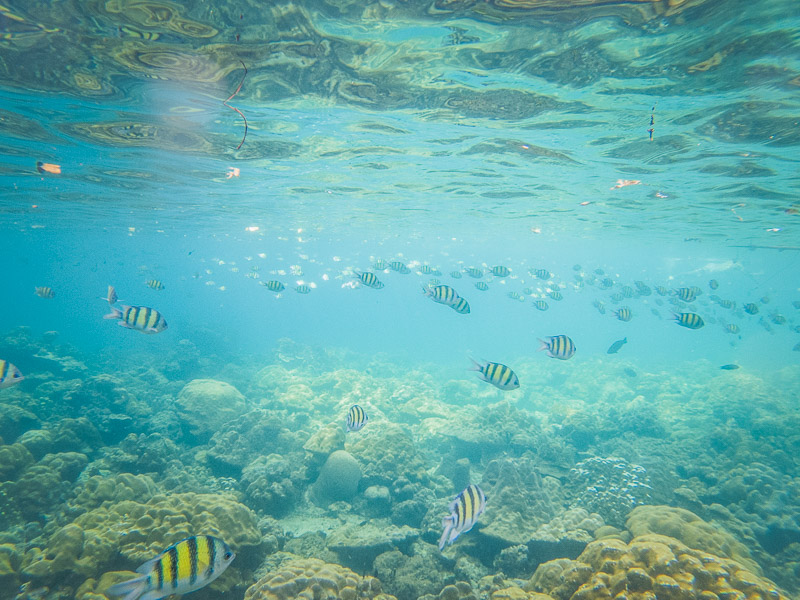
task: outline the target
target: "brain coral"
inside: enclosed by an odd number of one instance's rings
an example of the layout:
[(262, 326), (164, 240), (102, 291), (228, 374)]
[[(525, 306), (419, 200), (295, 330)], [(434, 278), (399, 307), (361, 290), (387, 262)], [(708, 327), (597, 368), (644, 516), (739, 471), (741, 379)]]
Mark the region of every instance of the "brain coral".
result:
[(755, 575), (735, 561), (719, 557), (689, 548), (674, 538), (658, 535), (646, 535), (634, 539), (630, 544), (614, 539), (604, 539), (590, 543), (576, 561), (560, 560), (541, 565), (526, 586), (528, 590), (547, 593), (557, 600), (596, 600), (613, 598), (621, 600), (790, 600), (774, 584)]
[(176, 406), (179, 416), (188, 427), (192, 435), (206, 439), (228, 422), (242, 415), (246, 409), (245, 397), (233, 386), (224, 382), (208, 379), (195, 379), (187, 384), (178, 395)]
[(631, 511), (627, 520), (626, 527), (635, 536), (650, 534), (658, 534), (676, 538), (691, 548), (702, 550), (715, 555), (733, 559), (755, 573), (761, 574), (761, 569), (752, 559), (747, 547), (722, 528), (706, 522), (695, 514), (685, 509), (660, 505), (656, 506), (640, 506)]
[[(109, 568), (134, 568), (157, 554), (173, 543), (191, 535), (202, 533), (220, 536), (237, 551), (250, 545), (249, 553), (262, 542), (255, 515), (248, 508), (226, 495), (187, 493), (155, 496), (145, 503), (127, 500), (115, 503), (107, 503), (81, 515), (70, 524), (56, 531), (50, 538), (45, 549), (28, 553), (23, 570), (27, 575), (45, 577), (68, 571), (88, 576)], [(118, 565), (112, 561), (119, 553), (123, 559)]]
[(268, 573), (246, 591), (244, 600), (392, 600), (396, 599), (392, 596), (382, 593), (380, 580), (369, 576), (362, 577), (342, 566), (326, 563), (318, 559), (295, 559), (283, 564), (277, 571)]

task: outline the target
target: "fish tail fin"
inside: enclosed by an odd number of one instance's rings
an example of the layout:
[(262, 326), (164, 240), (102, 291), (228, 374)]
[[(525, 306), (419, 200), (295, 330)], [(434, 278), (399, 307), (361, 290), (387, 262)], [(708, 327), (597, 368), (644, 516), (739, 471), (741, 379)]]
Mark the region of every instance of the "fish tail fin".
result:
[(122, 600), (138, 600), (147, 590), (147, 576), (141, 576), (134, 579), (116, 584), (106, 590), (107, 595), (122, 597)]
[(479, 372), (483, 370), (483, 366), (477, 361), (472, 357), (470, 355), (469, 360), (472, 362), (472, 366), (467, 370), (473, 371), (477, 371)]
[(542, 344), (541, 347), (536, 351), (539, 351), (548, 350), (549, 346), (547, 342), (539, 338), (537, 338), (540, 343)]
[(110, 307), (112, 312), (106, 315), (104, 315), (103, 319), (121, 319), (122, 317), (122, 311), (114, 307)]

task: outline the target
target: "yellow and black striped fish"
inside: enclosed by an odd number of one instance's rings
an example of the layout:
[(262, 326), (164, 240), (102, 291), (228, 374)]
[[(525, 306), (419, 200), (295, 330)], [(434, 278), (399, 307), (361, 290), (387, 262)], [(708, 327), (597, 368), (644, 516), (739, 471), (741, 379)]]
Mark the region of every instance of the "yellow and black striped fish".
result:
[(181, 595), (200, 589), (212, 582), (224, 572), (234, 559), (236, 555), (223, 540), (209, 535), (199, 535), (184, 539), (170, 547), (154, 558), (144, 563), (136, 570), (140, 577), (111, 586), (106, 593), (112, 596), (124, 596), (124, 600), (158, 600), (174, 594)]
[(471, 370), (479, 372), (479, 377), (485, 381), (504, 391), (513, 390), (519, 388), (519, 381), (517, 376), (511, 368), (500, 363), (487, 362), (482, 365), (473, 359), (471, 359), (473, 363)]
[(470, 306), (466, 299), (459, 297), (455, 303), (451, 305), (451, 308), (460, 314), (470, 314)]
[(376, 275), (370, 272), (355, 272), (356, 277), (360, 280), (360, 282), (366, 286), (370, 287), (374, 289), (380, 289), (384, 287), (384, 284), (380, 281)]
[(159, 280), (153, 279), (145, 281), (146, 285), (152, 289), (160, 291), (161, 290), (165, 289), (165, 287), (163, 283)]
[(364, 427), (368, 420), (368, 417), (362, 407), (358, 405), (354, 405), (349, 409), (346, 421), (346, 431), (358, 431)]
[(433, 274), (434, 270), (430, 265), (424, 264), (419, 267), (419, 272), (422, 274)]
[(10, 363), (0, 358), (0, 389), (6, 388), (22, 381), (24, 377), (17, 367)]
[(298, 293), (302, 294), (306, 294), (310, 293), (312, 288), (308, 285), (302, 284), (295, 287), (294, 290)]
[(546, 269), (534, 269), (529, 271), (533, 275), (539, 279), (546, 280), (551, 278), (551, 273)]
[(462, 275), (460, 271), (452, 271), (450, 274), (451, 277), (455, 279), (461, 279), (462, 277)]
[(42, 298), (51, 299), (55, 297), (55, 292), (50, 287), (42, 286), (35, 288), (35, 294)]
[(733, 334), (737, 334), (740, 332), (740, 328), (735, 324), (727, 324), (725, 327), (726, 332)]
[(489, 287), (487, 283), (483, 281), (479, 281), (475, 283), (476, 290), (477, 289), (481, 291), (488, 291)]
[(679, 299), (685, 302), (690, 302), (694, 301), (697, 295), (697, 290), (693, 287), (683, 287), (675, 290), (673, 292)]
[(471, 483), (466, 489), (459, 493), (449, 506), (450, 514), (442, 519), (444, 530), (439, 542), (439, 550), (443, 550), (445, 546), (453, 543), (461, 533), (469, 532), (485, 509), (487, 499), (480, 487)]
[(266, 282), (259, 282), (264, 286), (271, 291), (277, 293), (283, 291), (285, 288), (284, 284), (276, 280), (271, 280)]
[(428, 286), (422, 288), (426, 296), (431, 298), (434, 301), (438, 303), (447, 305), (452, 307), (459, 299), (459, 296), (453, 288), (446, 285), (438, 285), (433, 287)]
[(475, 278), (479, 278), (483, 277), (484, 271), (480, 268), (472, 267), (468, 267), (465, 271), (470, 277)]
[(112, 313), (105, 315), (104, 319), (119, 319), (118, 324), (123, 327), (136, 330), (148, 334), (153, 334), (161, 332), (167, 328), (167, 324), (162, 314), (158, 311), (149, 307), (137, 306), (127, 306), (123, 305), (120, 309), (112, 307)]
[(541, 311), (545, 311), (548, 310), (549, 306), (547, 302), (543, 300), (537, 300), (533, 302), (533, 306), (537, 309)]
[(547, 293), (550, 298), (554, 300), (559, 301), (563, 299), (563, 295), (557, 290), (551, 290), (547, 292)]
[(674, 313), (673, 315), (676, 322), (678, 325), (691, 329), (698, 329), (704, 326), (705, 323), (701, 317), (695, 313)]
[(403, 262), (399, 261), (392, 261), (388, 264), (390, 269), (401, 274), (409, 274), (411, 271)]
[(632, 318), (632, 312), (629, 308), (625, 307), (618, 310), (614, 313), (617, 318), (621, 321), (626, 322), (630, 321)]
[(500, 265), (492, 267), (491, 271), (493, 275), (500, 277), (506, 277), (510, 275), (510, 271), (507, 267)]
[(542, 344), (538, 351), (547, 350), (548, 356), (562, 360), (566, 360), (572, 357), (575, 353), (577, 349), (572, 340), (567, 335), (561, 335), (548, 337), (543, 340), (539, 340)]

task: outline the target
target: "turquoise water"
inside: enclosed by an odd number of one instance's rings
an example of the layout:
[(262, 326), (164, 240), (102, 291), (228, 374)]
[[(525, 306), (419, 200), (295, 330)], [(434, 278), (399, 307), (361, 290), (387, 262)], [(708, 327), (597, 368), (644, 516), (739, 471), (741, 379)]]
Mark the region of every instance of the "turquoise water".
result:
[[(377, 577), (384, 592), (403, 600), (603, 598), (592, 548), (618, 544), (634, 555), (649, 533), (674, 538), (707, 565), (710, 554), (725, 562), (730, 589), (680, 562), (656, 571), (641, 563), (657, 600), (675, 597), (658, 573), (720, 598), (800, 595), (800, 521), (798, 520), (798, 389), (800, 389), (799, 14), (793, 0), (683, 2), (10, 2), (0, 6), (0, 359), (16, 366), (26, 378), (0, 390), (0, 599), (103, 599), (110, 585), (188, 535), (223, 537), (238, 554), (221, 578), (193, 594), (194, 599), (286, 597), (273, 581), (309, 570), (318, 583), (350, 568), (358, 577)], [(471, 530), (442, 552), (436, 546), (450, 501), (469, 484), (480, 485), (489, 500)], [(150, 336), (103, 318), (112, 284), (122, 304), (160, 311), (169, 328)], [(515, 370), (520, 389), (501, 391), (469, 371), (471, 360), (497, 362)], [(470, 302), (464, 315), (423, 295), (434, 278)], [(563, 362), (538, 351), (539, 339), (567, 334), (578, 350)], [(361, 431), (344, 432), (346, 412), (358, 403), (370, 418)], [(328, 597), (351, 598), (349, 584), (322, 584)], [(673, 313), (699, 314), (699, 330), (674, 323)], [(374, 272), (382, 289), (357, 284), (356, 272)], [(375, 597), (377, 583), (359, 579), (360, 597)], [(696, 299), (680, 301), (680, 288), (695, 288)], [(35, 287), (52, 288), (54, 297), (37, 297)]]

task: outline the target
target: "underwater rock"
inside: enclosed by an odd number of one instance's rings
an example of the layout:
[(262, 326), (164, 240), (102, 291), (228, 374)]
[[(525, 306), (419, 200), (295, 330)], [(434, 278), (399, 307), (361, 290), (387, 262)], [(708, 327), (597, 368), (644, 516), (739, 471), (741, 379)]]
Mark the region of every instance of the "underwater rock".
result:
[(387, 423), (382, 429), (379, 435), (373, 435), (365, 430), (347, 440), (346, 449), (362, 463), (365, 486), (380, 485), (391, 487), (396, 479), (402, 476), (411, 482), (427, 487), (430, 482), (426, 464), (412, 436), (400, 425)]
[(657, 505), (636, 507), (629, 515), (626, 526), (634, 537), (650, 534), (659, 534), (675, 538), (690, 548), (707, 552), (716, 556), (733, 559), (754, 573), (761, 575), (761, 569), (752, 558), (748, 548), (723, 528), (715, 524), (708, 523), (690, 511), (674, 507)]
[(244, 468), (241, 479), (241, 485), (245, 491), (245, 502), (253, 508), (275, 516), (285, 515), (294, 507), (301, 498), (306, 482), (306, 470), (302, 460), (303, 456), (299, 452), (287, 456), (276, 454), (271, 454), (257, 458)]
[(113, 471), (137, 474), (150, 473), (163, 473), (170, 461), (182, 454), (179, 448), (171, 439), (156, 433), (148, 435), (131, 433), (116, 446), (103, 449), (104, 455), (101, 461)]
[(393, 596), (382, 593), (381, 581), (368, 575), (363, 577), (344, 567), (334, 564), (329, 564), (315, 558), (301, 559), (286, 561), (278, 569), (263, 576), (254, 584), (248, 588), (245, 594), (245, 600), (293, 600), (299, 598), (305, 598), (311, 600), (396, 600)]
[(395, 549), (407, 552), (412, 544), (419, 536), (419, 532), (407, 526), (400, 527), (370, 522), (361, 524), (344, 526), (336, 529), (328, 535), (326, 542), (327, 548), (335, 552), (343, 564), (364, 573), (370, 570), (375, 559), (383, 553)]
[(17, 443), (15, 444), (0, 446), (0, 481), (7, 481), (14, 480), (25, 468), (34, 463), (34, 457), (24, 445)]
[(90, 420), (84, 416), (76, 419), (70, 418), (60, 419), (52, 431), (53, 452), (78, 452), (91, 455), (104, 444), (99, 433)]
[(579, 462), (570, 472), (569, 487), (573, 497), (572, 505), (600, 514), (607, 524), (618, 526), (622, 526), (628, 513), (636, 506), (650, 503), (652, 490), (644, 467), (632, 465), (623, 459), (612, 457), (607, 458), (593, 457)]
[(225, 425), (244, 414), (247, 408), (244, 396), (233, 386), (227, 383), (210, 379), (195, 379), (185, 385), (178, 395), (176, 402), (176, 410), (190, 434), (200, 441), (207, 441), (211, 436)]
[(74, 481), (89, 462), (85, 455), (78, 453), (60, 453), (58, 454), (48, 454), (35, 464), (28, 467), (17, 480), (3, 485), (3, 491), (8, 495), (14, 498), (24, 499), (15, 507), (26, 520), (44, 522), (59, 504), (65, 501)]
[(5, 598), (6, 591), (15, 590), (20, 586), (20, 573), (23, 555), (21, 551), (13, 544), (0, 544), (0, 598)]
[(342, 424), (332, 423), (314, 432), (308, 440), (303, 445), (303, 449), (311, 453), (315, 461), (321, 465), (333, 451), (344, 449), (345, 439), (345, 433)]
[(324, 507), (333, 502), (340, 500), (349, 500), (355, 497), (361, 477), (361, 467), (358, 460), (349, 453), (342, 450), (337, 450), (330, 455), (323, 466), (317, 479), (311, 488), (311, 498), (317, 504)]
[(363, 493), (364, 509), (367, 514), (374, 518), (382, 518), (388, 516), (391, 508), (391, 497), (389, 489), (384, 486), (368, 486)]
[(376, 574), (384, 583), (388, 592), (392, 593), (400, 600), (416, 600), (424, 595), (437, 594), (444, 587), (449, 584), (455, 583), (455, 578), (448, 568), (447, 561), (443, 557), (436, 546), (419, 541), (414, 543), (412, 556), (408, 556), (397, 550), (386, 552), (378, 556), (374, 562), (374, 570)]
[(576, 561), (559, 560), (541, 565), (523, 589), (549, 594), (558, 600), (588, 600), (625, 597), (678, 599), (687, 598), (767, 598), (778, 600), (789, 600), (774, 584), (753, 574), (736, 561), (719, 557), (689, 548), (676, 539), (666, 536), (652, 534), (634, 538), (630, 545), (615, 539), (598, 540), (589, 544)]
[(458, 581), (444, 587), (437, 595), (433, 594), (427, 594), (420, 597), (419, 600), (479, 600), (477, 596), (468, 582), (462, 581)]
[(12, 442), (27, 431), (39, 427), (41, 423), (39, 418), (34, 414), (22, 408), (12, 404), (0, 403), (0, 439), (6, 440)]
[(243, 468), (253, 460), (254, 451), (260, 454), (276, 453), (285, 455), (300, 451), (299, 437), (293, 432), (298, 431), (305, 416), (291, 416), (282, 411), (271, 411), (256, 409), (245, 414), (228, 423), (213, 435), (210, 442), (210, 447), (205, 456), (206, 462), (216, 476), (237, 478), (241, 476)]
[(33, 429), (27, 431), (18, 438), (18, 442), (27, 448), (37, 461), (48, 453), (53, 452), (53, 435), (51, 431), (46, 429)]

